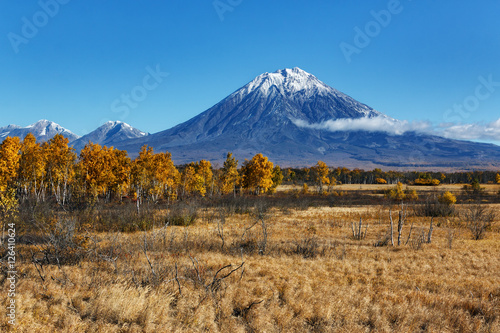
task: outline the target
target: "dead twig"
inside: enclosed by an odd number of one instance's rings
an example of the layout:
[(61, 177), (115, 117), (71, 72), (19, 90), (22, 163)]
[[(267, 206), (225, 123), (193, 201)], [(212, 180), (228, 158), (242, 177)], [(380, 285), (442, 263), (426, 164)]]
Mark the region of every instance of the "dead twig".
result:
[(177, 283), (180, 297), (181, 296), (182, 296), (181, 286), (178, 278), (178, 272), (177, 263), (175, 263), (175, 280)]

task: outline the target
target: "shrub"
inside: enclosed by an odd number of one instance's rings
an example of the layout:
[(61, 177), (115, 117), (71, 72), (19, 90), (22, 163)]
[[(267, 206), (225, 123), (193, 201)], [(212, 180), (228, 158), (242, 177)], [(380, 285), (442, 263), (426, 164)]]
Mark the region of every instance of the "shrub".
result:
[(463, 214), (463, 216), (467, 224), (467, 228), (471, 231), (473, 239), (476, 240), (484, 239), (486, 231), (490, 229), (492, 225), (495, 218), (495, 213), (492, 209), (487, 209), (484, 205), (477, 204), (469, 207)]
[(422, 228), (419, 233), (418, 231), (417, 233), (417, 237), (414, 237), (410, 242), (410, 247), (415, 250), (419, 250), (422, 249), (423, 244), (426, 243), (426, 235), (424, 230)]
[(405, 194), (407, 199), (410, 201), (417, 201), (418, 199), (418, 195), (416, 190), (406, 190)]
[(100, 232), (115, 230), (123, 232), (132, 232), (149, 230), (155, 224), (164, 222), (158, 215), (158, 210), (156, 206), (145, 204), (141, 207), (140, 214), (138, 214), (135, 206), (127, 204), (114, 206), (110, 206), (100, 203), (92, 207), (78, 213), (78, 220), (81, 225), (87, 224), (91, 225), (94, 230)]
[(386, 233), (382, 235), (381, 235), (377, 241), (372, 245), (375, 247), (379, 247), (388, 246), (391, 242), (391, 238), (390, 233)]
[(484, 192), (484, 188), (481, 188), (480, 184), (477, 180), (473, 180), (470, 185), (464, 185), (463, 189), (465, 193), (466, 194), (476, 196), (480, 195)]
[(188, 226), (194, 224), (197, 217), (197, 205), (180, 203), (171, 208), (167, 217), (167, 221), (170, 225), (181, 226)]
[(386, 197), (390, 198), (390, 199), (398, 201), (403, 201), (401, 200), (405, 199), (406, 195), (403, 188), (403, 184), (400, 182), (398, 182), (396, 186), (388, 191), (386, 194)]
[(455, 214), (455, 209), (454, 205), (451, 205), (446, 203), (442, 203), (439, 198), (435, 195), (426, 198), (425, 203), (417, 206), (414, 209), (414, 211), (417, 216), (436, 217), (444, 217), (451, 216)]
[(79, 263), (86, 256), (89, 245), (89, 239), (86, 234), (78, 233), (78, 223), (75, 217), (57, 217), (55, 213), (51, 216), (36, 216), (34, 222), (38, 230), (33, 236), (40, 241), (32, 255), (41, 259), (41, 265), (45, 264), (70, 265)]
[(318, 254), (319, 250), (319, 246), (318, 239), (315, 237), (305, 237), (300, 241), (295, 243), (295, 248), (293, 252), (296, 254), (300, 255), (305, 259), (311, 258), (315, 258)]
[(438, 199), (439, 203), (449, 205), (447, 206), (451, 206), (455, 204), (457, 200), (456, 196), (450, 192), (449, 191), (445, 191)]
[(414, 181), (414, 185), (425, 186), (438, 186), (440, 183), (441, 182), (437, 179), (433, 179), (419, 178)]
[(376, 178), (375, 181), (377, 184), (387, 184), (387, 181), (385, 179), (381, 178)]

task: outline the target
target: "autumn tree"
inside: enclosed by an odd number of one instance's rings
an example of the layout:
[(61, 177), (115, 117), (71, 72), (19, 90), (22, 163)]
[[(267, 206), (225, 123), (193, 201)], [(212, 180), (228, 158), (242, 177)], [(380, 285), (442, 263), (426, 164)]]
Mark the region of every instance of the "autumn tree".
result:
[(190, 163), (184, 170), (182, 174), (182, 183), (183, 195), (197, 193), (202, 196), (205, 196), (206, 192), (205, 183), (203, 177), (197, 173), (197, 167), (196, 163)]
[(156, 201), (159, 196), (166, 196), (169, 200), (176, 198), (177, 194), (177, 187), (180, 181), (180, 174), (173, 162), (171, 158), (171, 155), (169, 152), (159, 153), (154, 155), (153, 164), (154, 169), (152, 174), (153, 176), (153, 191)]
[(443, 183), (446, 179), (446, 174), (442, 173), (440, 173), (440, 182)]
[(127, 155), (127, 152), (118, 150), (111, 147), (110, 148), (89, 142), (81, 151), (78, 166), (78, 170), (82, 183), (82, 189), (85, 194), (97, 200), (99, 195), (104, 195), (109, 201), (113, 193), (120, 196), (125, 191), (129, 181), (130, 167), (130, 160)]
[(271, 193), (275, 193), (278, 186), (281, 185), (282, 182), (284, 177), (281, 169), (278, 165), (274, 167), (272, 173), (272, 185), (269, 189), (268, 192)]
[(213, 176), (212, 167), (210, 161), (202, 160), (198, 162), (193, 162), (188, 165), (184, 170), (182, 177), (183, 190), (183, 194), (198, 194), (204, 197), (209, 190), (212, 194), (213, 184)]
[(56, 199), (57, 203), (64, 205), (68, 197), (70, 182), (74, 179), (75, 171), (75, 163), (77, 156), (73, 148), (68, 146), (69, 140), (60, 134), (56, 134), (52, 139), (42, 145), (43, 152), (46, 159), (46, 168), (45, 172), (46, 176), (46, 180), (52, 193)]
[(5, 227), (6, 219), (15, 214), (17, 210), (16, 187), (16, 179), (18, 175), (20, 156), (20, 150), (21, 146), (19, 138), (15, 137), (7, 137), (0, 146), (0, 216), (3, 227), (2, 228), (2, 239), (3, 237), (3, 231)]
[(496, 183), (500, 184), (500, 175), (498, 172), (495, 177)]
[(329, 167), (324, 162), (320, 161), (318, 161), (316, 165), (312, 168), (315, 180), (319, 187), (319, 192), (323, 192), (323, 186), (324, 184), (329, 185), (330, 181), (329, 176), (328, 178), (329, 172)]
[(112, 177), (110, 166), (106, 159), (107, 149), (105, 151), (99, 144), (95, 144), (89, 141), (81, 151), (78, 164), (78, 169), (83, 185), (83, 190), (85, 194), (91, 197), (95, 200), (97, 200), (99, 194), (107, 192), (107, 180)]
[(170, 152), (158, 153), (155, 154), (152, 147), (144, 145), (141, 149), (138, 157), (132, 162), (131, 171), (131, 181), (138, 199), (137, 203), (138, 208), (144, 197), (150, 198), (153, 202), (157, 202), (161, 197), (175, 198), (177, 194), (177, 189), (180, 179), (180, 175), (172, 160)]
[(197, 175), (201, 177), (206, 194), (208, 191), (212, 196), (213, 192), (213, 186), (214, 184), (213, 179), (213, 175), (212, 166), (210, 162), (211, 161), (202, 160), (197, 163), (196, 168)]
[(246, 160), (245, 161), (242, 168), (242, 179), (243, 187), (251, 190), (258, 194), (266, 192), (273, 184), (272, 175), (273, 177), (273, 163), (267, 160), (269, 159), (260, 153), (253, 157), (250, 161)]
[(293, 181), (295, 184), (296, 178), (296, 172), (289, 168), (286, 169), (285, 177), (285, 181)]
[(21, 146), (20, 141), (18, 137), (7, 137), (0, 146), (0, 192), (3, 192), (7, 190), (7, 188), (16, 188), (15, 183), (18, 176), (20, 157), (20, 150)]
[(131, 160), (128, 156), (127, 151), (123, 150), (113, 149), (111, 152), (111, 172), (113, 176), (112, 180), (108, 180), (108, 189), (120, 198), (127, 193), (130, 185), (131, 164)]
[(19, 169), (18, 182), (19, 190), (24, 197), (32, 195), (34, 196), (37, 202), (42, 198), (45, 190), (45, 175), (46, 157), (40, 144), (36, 142), (36, 138), (32, 133), (27, 134), (22, 143), (20, 149), (21, 153), (19, 165)]
[(141, 149), (137, 158), (133, 162), (131, 168), (131, 180), (135, 193), (137, 200), (137, 206), (138, 212), (143, 199), (147, 194), (151, 187), (150, 181), (152, 177), (153, 162), (154, 156), (153, 148), (146, 145), (143, 145)]
[(194, 166), (192, 162), (191, 164), (187, 165), (184, 169), (181, 176), (182, 190), (182, 196), (184, 197), (185, 195), (190, 193), (194, 191), (197, 187), (197, 183), (195, 180), (196, 171)]
[(238, 161), (232, 155), (232, 153), (228, 152), (225, 163), (224, 162), (220, 178), (221, 183), (220, 185), (222, 194), (227, 194), (231, 192), (236, 193), (236, 186), (240, 179), (240, 176), (237, 169)]
[(304, 174), (303, 179), (304, 181), (308, 181), (310, 178), (310, 173), (311, 169), (309, 168), (304, 168), (303, 170)]
[(373, 176), (376, 178), (384, 178), (383, 173), (383, 171), (379, 168), (375, 168), (372, 172)]
[(333, 172), (330, 172), (329, 177), (328, 191), (330, 191), (331, 187), (336, 185), (337, 183), (337, 179), (335, 177)]

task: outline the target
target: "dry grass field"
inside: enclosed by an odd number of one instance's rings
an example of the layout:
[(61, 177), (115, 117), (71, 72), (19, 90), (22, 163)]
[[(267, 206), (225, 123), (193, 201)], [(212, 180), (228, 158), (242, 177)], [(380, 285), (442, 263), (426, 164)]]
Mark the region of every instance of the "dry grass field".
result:
[[(47, 250), (44, 240), (18, 243), (17, 323), (14, 330), (20, 332), (500, 332), (500, 233), (498, 221), (482, 240), (474, 241), (460, 217), (435, 218), (431, 243), (426, 243), (431, 219), (413, 216), (410, 211), (403, 227), (401, 245), (381, 244), (389, 229), (389, 206), (315, 207), (301, 210), (253, 207), (249, 212), (222, 213), (216, 209), (200, 209), (196, 222), (189, 226), (158, 226), (150, 230), (130, 233), (114, 232), (86, 232), (79, 235), (80, 247), (73, 249), (61, 249), (61, 256), (79, 255), (77, 259), (44, 260), (43, 253), (50, 252), (56, 259), (58, 254)], [(0, 314), (0, 332), (14, 331), (7, 322), (6, 311), (7, 301), (3, 298)], [(358, 223), (361, 216), (366, 237), (353, 238), (352, 223)], [(5, 291), (8, 283), (3, 273), (0, 283)], [(396, 225), (398, 205), (391, 208)], [(397, 225), (393, 239), (397, 242)], [(491, 205), (498, 212), (500, 206)]]

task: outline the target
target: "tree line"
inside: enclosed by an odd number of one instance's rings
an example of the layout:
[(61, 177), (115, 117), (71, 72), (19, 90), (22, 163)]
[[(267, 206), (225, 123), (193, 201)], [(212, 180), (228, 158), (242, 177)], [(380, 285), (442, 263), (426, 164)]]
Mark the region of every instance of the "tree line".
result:
[(143, 146), (136, 159), (131, 159), (125, 151), (89, 142), (78, 155), (73, 148), (69, 146), (69, 140), (63, 136), (58, 134), (48, 141), (40, 144), (30, 132), (23, 140), (17, 137), (7, 137), (0, 146), (0, 191), (2, 202), (7, 202), (8, 197), (21, 200), (32, 199), (38, 201), (53, 200), (63, 206), (70, 202), (94, 202), (100, 200), (108, 200), (130, 198), (137, 201), (138, 208), (143, 201), (173, 200), (190, 196), (200, 196), (235, 193), (241, 191), (258, 194), (273, 193), (281, 183), (283, 177), (280, 167), (276, 166), (261, 154), (257, 154), (250, 160), (245, 160), (239, 169), (237, 159), (229, 152), (222, 168), (215, 169), (207, 159), (176, 167), (169, 152), (154, 152), (153, 147)]
[(284, 168), (282, 171), (284, 176), (283, 183), (288, 184), (318, 183), (319, 178), (318, 171), (324, 170), (320, 172), (323, 183), (328, 185), (343, 184), (396, 184), (400, 182), (412, 185), (425, 185), (436, 186), (440, 184), (469, 184), (473, 183), (488, 184), (500, 183), (500, 173), (493, 171), (442, 172), (397, 171), (384, 171), (378, 168), (372, 170), (354, 169), (350, 169), (343, 167), (328, 167), (323, 162), (319, 161), (313, 168)]
[(174, 200), (191, 196), (209, 196), (243, 192), (256, 194), (273, 193), (282, 182), (289, 184), (315, 183), (321, 192), (336, 184), (395, 184), (399, 182), (421, 185), (437, 185), (441, 183), (496, 183), (500, 182), (500, 175), (494, 172), (484, 171), (447, 173), (437, 172), (406, 172), (374, 170), (366, 171), (361, 169), (333, 168), (319, 160), (315, 166), (308, 168), (290, 168), (282, 169), (260, 153), (255, 155), (251, 160), (245, 160), (239, 168), (235, 157), (229, 152), (221, 168), (214, 168), (208, 160), (202, 160), (179, 166), (175, 165), (169, 152), (154, 152), (153, 147), (143, 146), (136, 159), (131, 159), (125, 151), (89, 142), (78, 155), (73, 148), (69, 146), (69, 140), (60, 134), (43, 143), (37, 142), (35, 137), (30, 133), (22, 140), (17, 137), (7, 137), (0, 146), (0, 208), (18, 200), (32, 199), (38, 201), (52, 200), (63, 206), (69, 203), (119, 200), (130, 198), (137, 201), (138, 208), (145, 199), (154, 202), (161, 200)]

